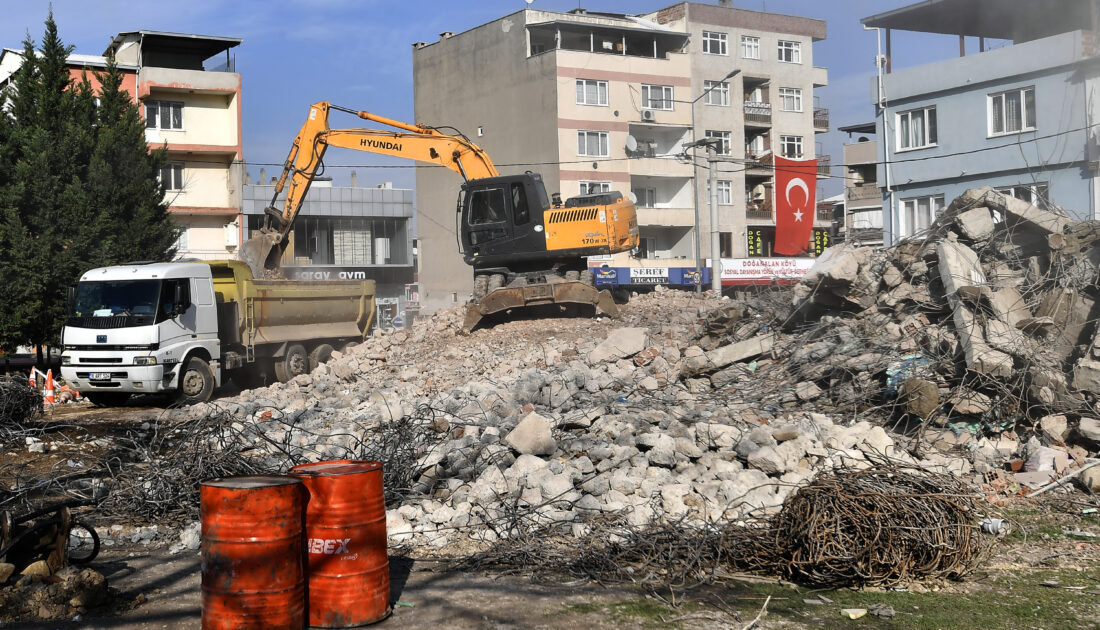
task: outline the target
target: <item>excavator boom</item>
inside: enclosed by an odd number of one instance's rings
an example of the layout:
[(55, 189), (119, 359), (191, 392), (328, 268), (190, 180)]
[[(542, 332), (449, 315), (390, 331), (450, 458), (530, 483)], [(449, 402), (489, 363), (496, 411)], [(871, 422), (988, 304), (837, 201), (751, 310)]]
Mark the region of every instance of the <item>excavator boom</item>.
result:
[[(498, 172), (488, 155), (479, 147), (460, 135), (452, 136), (423, 125), (412, 125), (366, 112), (334, 106), (327, 102), (319, 102), (311, 106), (309, 115), (295, 139), (276, 185), (272, 203), (265, 211), (265, 221), (260, 233), (242, 245), (240, 258), (250, 266), (256, 278), (277, 274), (283, 250), (309, 187), (321, 166), (323, 157), (328, 147), (332, 146), (400, 157), (443, 166), (458, 172), (467, 180), (498, 176)], [(355, 128), (343, 129), (329, 129), (328, 114), (334, 109), (350, 113), (364, 119), (394, 128), (400, 131)], [(287, 193), (281, 210), (275, 207), (276, 198), (286, 189)]]

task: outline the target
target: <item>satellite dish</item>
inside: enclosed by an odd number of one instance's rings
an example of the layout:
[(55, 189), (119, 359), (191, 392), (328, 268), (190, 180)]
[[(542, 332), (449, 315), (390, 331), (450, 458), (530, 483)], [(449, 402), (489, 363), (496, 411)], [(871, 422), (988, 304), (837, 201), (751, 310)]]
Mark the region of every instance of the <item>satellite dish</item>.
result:
[(629, 200), (630, 199), (631, 203), (636, 205), (638, 200), (637, 196), (632, 190), (628, 195)]
[(535, 0), (525, 0), (525, 1), (527, 5), (531, 5), (534, 1)]
[(632, 151), (636, 151), (638, 146), (637, 140), (631, 135), (628, 135), (626, 139), (626, 146), (627, 150)]

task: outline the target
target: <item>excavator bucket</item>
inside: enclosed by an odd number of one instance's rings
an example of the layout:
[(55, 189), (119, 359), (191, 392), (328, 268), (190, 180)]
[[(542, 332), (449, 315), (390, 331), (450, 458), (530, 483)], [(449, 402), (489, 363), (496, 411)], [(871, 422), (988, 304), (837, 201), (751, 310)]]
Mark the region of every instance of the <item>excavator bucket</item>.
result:
[(280, 266), (280, 261), (283, 251), (280, 246), (282, 238), (278, 232), (274, 231), (261, 230), (257, 235), (243, 243), (238, 254), (239, 259), (247, 264), (251, 269), (254, 278), (262, 279), (268, 276), (267, 272), (278, 270)]
[(473, 303), (468, 308), (463, 327), (464, 332), (469, 333), (481, 323), (484, 318), (499, 314), (556, 305), (565, 308), (572, 306), (594, 307), (596, 314), (603, 314), (616, 319), (619, 314), (618, 308), (608, 290), (598, 290), (593, 286), (577, 281), (564, 282), (542, 283), (503, 287), (493, 290), (480, 300)]

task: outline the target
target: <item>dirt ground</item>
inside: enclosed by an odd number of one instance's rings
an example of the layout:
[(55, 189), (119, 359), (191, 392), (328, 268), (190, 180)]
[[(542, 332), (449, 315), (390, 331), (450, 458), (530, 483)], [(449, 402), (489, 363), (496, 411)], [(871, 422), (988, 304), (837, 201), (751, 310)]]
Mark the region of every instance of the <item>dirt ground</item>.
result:
[[(1015, 498), (1000, 506), (990, 506), (1014, 523), (1013, 531), (994, 542), (990, 556), (964, 581), (914, 584), (904, 591), (886, 591), (879, 589), (819, 591), (766, 579), (723, 576), (716, 583), (697, 588), (672, 590), (625, 585), (604, 586), (563, 576), (502, 575), (489, 570), (472, 573), (445, 572), (436, 561), (391, 556), (392, 600), (399, 603), (380, 627), (482, 629), (527, 628), (563, 629), (588, 628), (741, 628), (759, 614), (765, 600), (771, 598), (760, 628), (1071, 628), (1100, 627), (1100, 514), (1100, 499), (1078, 489), (1067, 493), (1051, 492), (1040, 501)], [(106, 576), (113, 591), (111, 603), (75, 621), (9, 622), (0, 626), (31, 629), (80, 628), (127, 630), (199, 628), (201, 607), (200, 566), (198, 552), (169, 553), (175, 533), (147, 546), (136, 544), (108, 547), (91, 566)], [(155, 400), (137, 399), (122, 409), (99, 409), (84, 405), (57, 406), (42, 421), (56, 450), (40, 455), (22, 451), (5, 453), (9, 464), (54, 467), (98, 448), (95, 439), (141, 430), (141, 425), (165, 409)], [(894, 617), (878, 617), (868, 612), (855, 621), (843, 615), (842, 609), (868, 610), (877, 603), (891, 607)], [(92, 513), (87, 516), (103, 532), (113, 524), (109, 517)]]

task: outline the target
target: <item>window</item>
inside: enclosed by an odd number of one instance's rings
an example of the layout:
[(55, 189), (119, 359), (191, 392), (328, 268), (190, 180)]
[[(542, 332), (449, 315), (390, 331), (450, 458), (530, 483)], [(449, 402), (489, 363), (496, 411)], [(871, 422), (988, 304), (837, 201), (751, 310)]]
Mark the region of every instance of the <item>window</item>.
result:
[(730, 232), (719, 232), (720, 242), (720, 258), (733, 258), (733, 234)]
[(160, 179), (166, 191), (177, 191), (183, 189), (183, 165), (179, 163), (169, 163), (160, 169)]
[(610, 192), (611, 188), (611, 181), (580, 181), (579, 186), (580, 194), (584, 195)]
[(656, 239), (652, 237), (640, 237), (638, 247), (633, 252), (636, 258), (643, 259), (651, 259), (656, 257)]
[(654, 188), (633, 188), (632, 191), (636, 198), (636, 206), (640, 207), (651, 208), (655, 208), (655, 198), (656, 196)]
[(576, 103), (583, 105), (608, 106), (608, 85), (606, 81), (578, 79), (576, 82)]
[(996, 192), (1009, 195), (1013, 197), (1027, 202), (1033, 205), (1042, 207), (1045, 206), (1048, 198), (1049, 190), (1048, 184), (1044, 183), (1039, 183), (1030, 185), (1024, 184), (1012, 186), (995, 188)]
[(897, 114), (897, 146), (899, 151), (903, 150), (921, 148), (937, 144), (937, 125), (936, 108), (932, 106), (908, 111)]
[(730, 102), (729, 91), (729, 84), (726, 82), (721, 82), (704, 80), (705, 98), (704, 102), (708, 105), (729, 106)]
[(473, 190), (469, 203), (469, 225), (478, 225), (505, 221), (505, 203), (504, 190), (500, 188)]
[(780, 62), (795, 63), (801, 63), (801, 55), (800, 42), (779, 40), (778, 45), (778, 59)]
[(182, 121), (182, 117), (183, 103), (179, 102), (159, 101), (145, 101), (146, 121), (146, 128), (157, 128), (165, 130), (179, 130), (183, 128)]
[(988, 98), (989, 135), (1001, 135), (1033, 130), (1036, 128), (1035, 113), (1035, 96), (1033, 87), (1029, 87), (991, 95)]
[(748, 59), (760, 59), (760, 41), (759, 37), (749, 36), (741, 36), (741, 45), (742, 57)]
[(703, 48), (703, 52), (707, 54), (723, 55), (727, 55), (727, 34), (717, 32), (703, 31), (702, 36)]
[(944, 195), (937, 195), (901, 200), (899, 229), (901, 237), (909, 237), (925, 230), (931, 225), (938, 213), (944, 207)]
[(798, 88), (788, 88), (780, 87), (778, 91), (782, 111), (800, 112), (803, 111), (802, 104), (802, 90)]
[[(728, 180), (717, 180), (717, 201), (719, 205), (732, 205), (732, 182)], [(708, 179), (706, 186), (706, 191), (708, 202), (709, 204), (710, 192), (710, 184)]]
[(731, 149), (731, 132), (727, 131), (723, 131), (705, 130), (705, 137), (709, 139), (710, 138), (718, 139), (720, 143), (716, 148), (716, 152), (720, 154), (729, 154)]
[(762, 155), (765, 150), (765, 136), (763, 135), (756, 136), (746, 143), (746, 152), (747, 156), (755, 156)]
[(513, 182), (511, 186), (512, 206), (515, 225), (521, 225), (525, 224), (529, 221), (530, 215), (527, 198), (524, 188), (524, 184), (520, 182)]
[(673, 88), (670, 86), (642, 84), (642, 105), (643, 109), (673, 110)]
[(609, 144), (607, 132), (593, 131), (578, 131), (578, 156), (605, 157), (609, 156)]
[(801, 136), (794, 136), (780, 135), (780, 150), (782, 156), (792, 158), (801, 157), (803, 153), (803, 145)]

